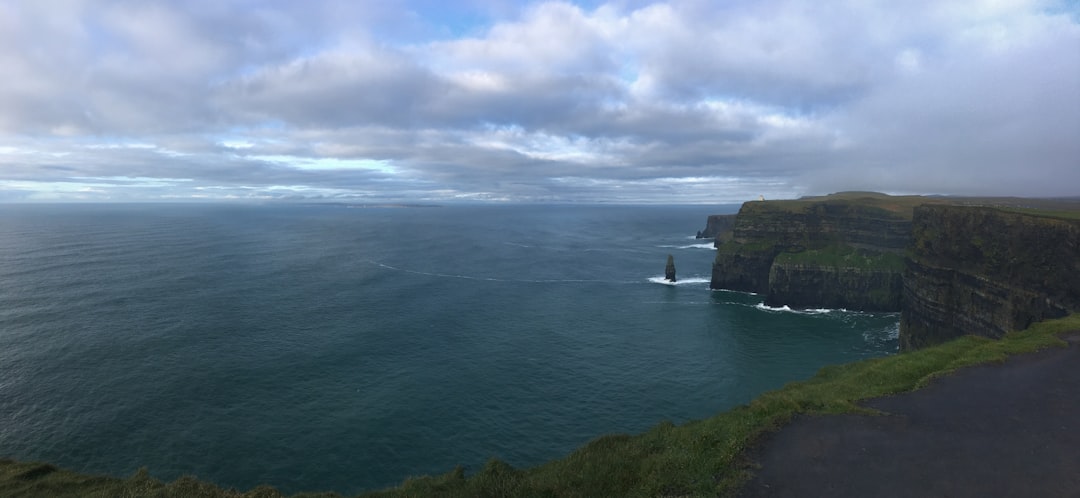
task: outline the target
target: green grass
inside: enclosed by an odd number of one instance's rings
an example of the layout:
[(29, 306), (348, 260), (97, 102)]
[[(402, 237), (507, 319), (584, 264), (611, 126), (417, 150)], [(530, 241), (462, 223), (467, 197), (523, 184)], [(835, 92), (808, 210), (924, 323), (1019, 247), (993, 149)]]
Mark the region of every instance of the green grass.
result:
[(783, 264), (795, 264), (842, 268), (853, 268), (863, 270), (878, 270), (899, 272), (904, 270), (904, 255), (885, 252), (862, 249), (840, 244), (835, 244), (818, 249), (811, 249), (799, 252), (782, 252), (775, 258), (774, 263)]
[[(750, 475), (750, 463), (745, 460), (745, 451), (764, 435), (779, 428), (799, 413), (871, 413), (855, 403), (859, 400), (912, 390), (926, 385), (931, 380), (965, 366), (1004, 360), (1007, 355), (1065, 346), (1058, 334), (1080, 329), (1080, 313), (1065, 318), (1039, 323), (1022, 332), (1009, 333), (1001, 341), (971, 336), (918, 351), (821, 369), (816, 376), (764, 394), (752, 402), (707, 419), (678, 426), (665, 422), (640, 435), (611, 435), (599, 437), (566, 457), (533, 468), (515, 469), (494, 459), (470, 477), (459, 468), (443, 475), (410, 479), (398, 487), (365, 495), (373, 497), (416, 497), (423, 496), (476, 497), (523, 496), (527, 497), (676, 496), (724, 496), (733, 494)], [(0, 461), (0, 496), (129, 496), (266, 497), (279, 496), (270, 488), (258, 488), (245, 494), (222, 490), (187, 477), (166, 485), (141, 473), (127, 479), (83, 476), (41, 464)]]
[(998, 208), (1004, 211), (1014, 212), (1022, 214), (1052, 218), (1071, 220), (1080, 220), (1080, 210), (1072, 210), (1029, 208)]
[(785, 200), (749, 201), (743, 206), (751, 211), (763, 210), (796, 213), (806, 213), (823, 203), (856, 207), (862, 207), (864, 211), (868, 208), (876, 208), (889, 215), (911, 221), (914, 207), (925, 204), (948, 203), (947, 199), (922, 196), (894, 196), (873, 192), (840, 192), (823, 196), (805, 197), (799, 199)]
[(916, 195), (896, 196), (873, 192), (841, 192), (820, 196), (813, 196), (787, 200), (750, 201), (746, 203), (752, 209), (776, 210), (797, 213), (807, 212), (816, 204), (827, 202), (834, 204), (848, 204), (879, 208), (911, 221), (914, 207), (927, 204), (935, 204), (994, 207), (1005, 210), (1034, 215), (1067, 219), (1080, 219), (1080, 202), (1076, 199), (1025, 198), (1009, 197), (966, 197), (944, 196), (920, 196)]
[(733, 242), (722, 244), (717, 248), (718, 254), (757, 255), (763, 253), (771, 253), (776, 250), (776, 243), (773, 241), (751, 241), (746, 243)]

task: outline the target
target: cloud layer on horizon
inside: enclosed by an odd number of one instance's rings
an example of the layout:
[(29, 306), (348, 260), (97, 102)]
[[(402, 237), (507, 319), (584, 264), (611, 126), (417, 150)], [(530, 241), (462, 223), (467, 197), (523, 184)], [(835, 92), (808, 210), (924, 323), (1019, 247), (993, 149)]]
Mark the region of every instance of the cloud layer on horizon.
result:
[(368, 202), (409, 201), (733, 202), (763, 195), (773, 198), (851, 190), (975, 195), (1080, 196), (1080, 15), (1075, 4), (1014, 1), (870, 3), (736, 2), (541, 2), (519, 5), (491, 0), (465, 1), (451, 8), (439, 2), (210, 2), (190, 3), (60, 0), (0, 4), (0, 200), (59, 200), (321, 199)]

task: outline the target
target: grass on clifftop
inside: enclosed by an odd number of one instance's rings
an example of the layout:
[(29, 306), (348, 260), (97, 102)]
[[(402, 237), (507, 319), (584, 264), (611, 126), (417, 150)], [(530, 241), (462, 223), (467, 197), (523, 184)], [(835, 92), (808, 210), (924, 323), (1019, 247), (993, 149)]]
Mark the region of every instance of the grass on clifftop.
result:
[(755, 201), (746, 202), (743, 206), (747, 210), (758, 210), (758, 209), (796, 213), (804, 213), (823, 203), (838, 205), (858, 206), (867, 209), (878, 209), (883, 214), (911, 221), (914, 207), (929, 203), (945, 203), (945, 199), (922, 196), (892, 196), (885, 194), (873, 192), (840, 192), (822, 196), (804, 197), (799, 199)]
[(1029, 208), (1002, 208), (1003, 210), (1013, 212), (1035, 216), (1054, 218), (1069, 220), (1080, 220), (1080, 210), (1051, 209)]
[(916, 206), (928, 204), (945, 204), (949, 205), (994, 207), (1029, 214), (1069, 219), (1080, 219), (1080, 202), (1077, 198), (1065, 199), (1001, 197), (963, 197), (906, 195), (894, 196), (882, 193), (854, 191), (850, 192), (839, 192), (821, 196), (810, 196), (797, 199), (758, 201), (752, 201), (745, 203), (752, 209), (778, 210), (796, 213), (805, 212), (820, 203), (847, 204), (880, 209), (908, 220), (912, 220), (912, 212)]
[[(1007, 334), (1001, 341), (970, 336), (923, 350), (821, 369), (815, 377), (764, 394), (750, 403), (715, 416), (678, 426), (665, 422), (638, 436), (612, 435), (599, 437), (565, 458), (520, 471), (494, 459), (474, 475), (468, 476), (459, 468), (444, 475), (409, 479), (399, 487), (364, 495), (374, 497), (482, 497), (725, 496), (733, 494), (751, 474), (743, 453), (765, 434), (782, 426), (798, 413), (835, 413), (868, 412), (855, 401), (917, 389), (935, 378), (967, 365), (1003, 361), (1007, 355), (1065, 345), (1057, 334), (1080, 329), (1080, 313), (1065, 318), (1039, 323), (1024, 331)], [(44, 464), (0, 460), (0, 496), (217, 497), (281, 497), (272, 488), (260, 487), (245, 493), (224, 490), (186, 477), (165, 485), (141, 472), (127, 479), (79, 475)]]
[(799, 252), (781, 252), (774, 260), (774, 264), (798, 264), (802, 265), (841, 268), (852, 268), (862, 270), (874, 270), (899, 272), (904, 270), (904, 257), (899, 254), (857, 248), (847, 245), (834, 244), (818, 249), (810, 249)]

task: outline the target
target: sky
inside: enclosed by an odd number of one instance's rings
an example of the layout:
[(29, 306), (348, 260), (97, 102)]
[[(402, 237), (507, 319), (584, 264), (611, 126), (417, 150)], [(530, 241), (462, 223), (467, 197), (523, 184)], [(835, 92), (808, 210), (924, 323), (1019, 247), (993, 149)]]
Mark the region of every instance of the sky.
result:
[(176, 201), (499, 202), (726, 203), (765, 198), (789, 198), (848, 190), (961, 195), (1080, 196), (1080, 3), (1073, 1), (976, 0), (846, 1), (610, 1), (270, 0), (0, 0), (0, 202), (65, 201)]

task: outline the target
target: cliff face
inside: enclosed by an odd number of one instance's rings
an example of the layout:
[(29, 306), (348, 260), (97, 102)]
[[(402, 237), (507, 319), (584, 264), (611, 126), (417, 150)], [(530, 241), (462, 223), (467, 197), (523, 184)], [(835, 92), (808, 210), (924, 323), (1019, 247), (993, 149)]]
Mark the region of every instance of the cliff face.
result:
[(781, 254), (775, 259), (770, 271), (766, 304), (773, 306), (786, 305), (795, 307), (840, 308), (870, 311), (897, 311), (901, 309), (902, 283), (902, 257), (889, 253), (880, 253), (868, 250), (834, 247), (827, 249), (833, 254), (803, 255)]
[(710, 288), (732, 290), (745, 292), (764, 293), (768, 291), (769, 275), (774, 260), (780, 249), (772, 244), (744, 244), (729, 242), (718, 246), (717, 255), (712, 268)]
[(966, 334), (1000, 337), (1010, 331), (1023, 329), (1035, 321), (1063, 316), (1069, 312), (1080, 310), (1080, 221), (1054, 218), (987, 208), (937, 205), (917, 207), (914, 212), (912, 248), (903, 279), (904, 308), (901, 317), (901, 350), (909, 350), (942, 342)]
[(738, 214), (733, 231), (735, 241), (775, 241), (784, 245), (799, 245), (807, 247), (815, 247), (837, 242), (855, 246), (887, 251), (902, 251), (910, 241), (910, 220), (899, 214), (875, 206), (861, 204), (856, 201), (827, 201), (809, 201), (751, 202), (745, 203)]
[(697, 232), (696, 238), (701, 239), (705, 238), (710, 239), (714, 239), (720, 234), (731, 231), (734, 225), (736, 215), (710, 215), (707, 219), (707, 223), (705, 229)]
[[(982, 200), (954, 200), (848, 193), (810, 199), (745, 203), (728, 231), (717, 238), (717, 254), (712, 271), (711, 288), (765, 293), (765, 304), (862, 310), (901, 311), (901, 349), (908, 350), (943, 342), (968, 333), (996, 338), (1039, 321), (1080, 311), (1080, 216), (1059, 202), (1016, 199), (990, 199), (1002, 208), (962, 206)], [(1044, 211), (1022, 208), (1034, 202)]]
[(786, 305), (801, 308), (852, 309), (866, 311), (895, 311), (901, 308), (902, 278), (900, 273), (888, 271), (879, 271), (817, 266), (794, 266), (777, 264), (773, 266), (770, 276), (769, 289), (765, 304), (772, 306)]
[(911, 211), (885, 209), (880, 204), (889, 197), (878, 194), (871, 198), (827, 198), (793, 201), (755, 201), (745, 203), (736, 216), (728, 242), (717, 237), (717, 256), (713, 266), (711, 288), (764, 293), (768, 305), (841, 308), (861, 310), (896, 311), (900, 310), (902, 259), (899, 255), (910, 242), (910, 221), (905, 215)]

